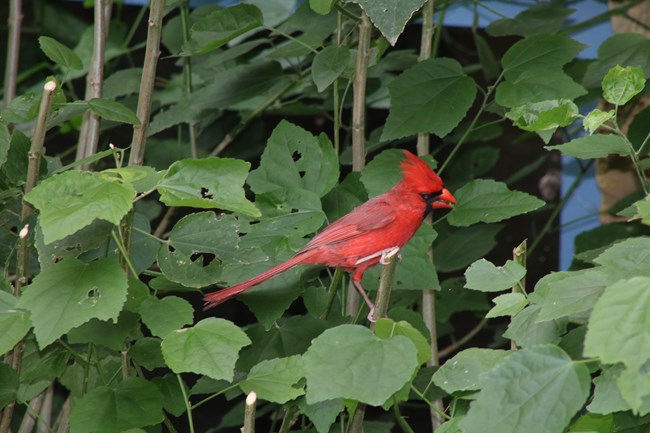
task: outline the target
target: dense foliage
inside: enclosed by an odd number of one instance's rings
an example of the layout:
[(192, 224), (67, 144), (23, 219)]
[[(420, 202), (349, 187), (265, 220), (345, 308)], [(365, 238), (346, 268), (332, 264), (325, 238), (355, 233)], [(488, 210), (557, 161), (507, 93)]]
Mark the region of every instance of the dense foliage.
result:
[[(93, 25), (56, 2), (37, 1), (27, 20), (38, 32), (38, 46), (29, 49), (30, 35), (24, 34), (18, 94), (0, 113), (0, 257), (4, 272), (0, 281), (0, 368), (0, 432), (17, 431), (21, 418), (38, 418), (59, 431), (109, 433), (125, 431), (235, 431), (242, 423), (245, 394), (256, 392), (259, 429), (273, 431), (359, 431), (352, 419), (365, 410), (365, 431), (429, 430), (432, 419), (442, 433), (573, 432), (642, 432), (650, 426), (650, 255), (648, 185), (644, 173), (649, 136), (648, 108), (638, 114), (624, 134), (620, 114), (642, 97), (650, 70), (650, 40), (638, 34), (616, 34), (603, 43), (595, 60), (576, 60), (584, 46), (571, 37), (584, 23), (558, 2), (534, 4), (513, 19), (497, 19), (484, 31), (474, 27), (459, 37), (444, 26), (446, 2), (437, 2), (433, 49), (400, 40), (409, 33), (431, 32), (433, 0), (370, 1), (278, 0), (190, 10), (184, 1), (166, 1), (161, 28), (156, 20), (164, 2), (153, 0), (151, 10), (114, 4), (102, 57), (102, 93), (83, 98), (84, 79), (97, 65)], [(340, 272), (299, 266), (214, 310), (202, 312), (200, 293), (237, 283), (287, 259), (325, 224), (397, 182), (402, 148), (417, 149), (421, 154), (441, 175), (459, 203), (452, 211), (426, 222), (403, 250), (394, 276), (388, 315), (368, 327), (365, 306), (349, 315), (348, 283)], [(548, 203), (514, 184), (536, 174), (556, 152), (579, 159), (584, 172), (592, 160), (614, 154), (630, 158), (639, 176), (640, 191), (609, 212), (630, 218), (580, 235), (572, 269), (533, 279), (526, 258), (547, 241), (560, 208), (571, 193)], [(543, 156), (516, 166), (498, 166), (510, 141)], [(549, 223), (516, 239), (504, 235), (512, 218), (542, 217)], [(381, 268), (365, 275), (364, 286), (376, 292)], [(571, 136), (565, 143), (548, 145), (561, 129)], [(584, 109), (601, 97), (607, 102), (598, 109)], [(162, 40), (162, 55), (156, 64), (156, 38)], [(98, 148), (90, 146), (95, 118)], [(425, 313), (435, 300), (434, 322)], [(359, 166), (358, 154), (367, 155), (367, 167)], [(57, 86), (42, 90), (49, 79)]]

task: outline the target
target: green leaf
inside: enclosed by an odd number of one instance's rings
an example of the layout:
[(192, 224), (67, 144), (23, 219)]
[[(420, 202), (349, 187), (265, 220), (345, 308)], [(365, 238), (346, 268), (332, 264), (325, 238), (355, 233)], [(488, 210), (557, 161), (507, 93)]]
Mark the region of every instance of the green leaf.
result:
[(227, 320), (215, 318), (207, 318), (197, 323), (194, 327), (173, 331), (164, 338), (162, 345), (162, 352), (165, 360), (170, 369), (176, 373), (191, 372), (208, 376), (214, 379), (233, 381), (235, 363), (241, 348), (250, 344), (250, 340), (242, 330)]
[(127, 278), (118, 261), (113, 259), (102, 259), (89, 263), (84, 263), (75, 259), (67, 259), (43, 270), (25, 290), (18, 303), (18, 307), (30, 310), (34, 333), (41, 348), (47, 346), (71, 329), (88, 321), (93, 318), (116, 321), (126, 299), (127, 289)]
[(280, 188), (301, 189), (314, 192), (321, 197), (331, 190), (338, 180), (339, 175), (338, 160), (331, 143), (327, 137), (322, 134), (316, 137), (304, 129), (283, 120), (277, 126), (269, 138), (261, 158), (260, 167), (249, 174), (248, 183), (256, 194), (270, 192)]
[(611, 120), (615, 118), (615, 110), (611, 110), (604, 112), (598, 109), (594, 109), (586, 115), (583, 121), (583, 126), (585, 130), (591, 135), (606, 122)]
[(472, 34), (481, 66), (482, 73), (486, 79), (493, 80), (497, 77), (500, 71), (500, 66), (488, 41), (477, 31), (473, 31)]
[(9, 293), (0, 290), (0, 355), (9, 352), (27, 333), (31, 327), (31, 321), (27, 312), (15, 309), (17, 299)]
[(618, 65), (627, 66), (636, 66), (641, 67), (646, 77), (650, 76), (650, 58), (647, 53), (650, 49), (650, 40), (644, 35), (637, 33), (620, 33), (612, 35), (599, 46), (597, 59), (588, 66), (583, 79), (583, 84), (589, 88), (596, 88), (601, 86), (603, 77), (613, 68)]
[[(157, 386), (163, 397), (163, 407), (166, 411), (175, 416), (178, 417), (186, 412), (186, 403), (179, 382), (179, 376), (169, 373), (163, 376), (153, 377), (152, 382)], [(186, 393), (188, 392), (187, 386), (183, 383)]]
[(139, 365), (148, 370), (151, 371), (157, 368), (161, 368), (166, 367), (161, 349), (161, 340), (153, 337), (144, 337), (135, 341), (129, 350), (129, 354)]
[(433, 253), (434, 262), (437, 270), (443, 272), (448, 272), (466, 269), (470, 264), (483, 257), (488, 253), (497, 245), (496, 237), (500, 231), (504, 226), (500, 224), (483, 224), (479, 223), (464, 227), (458, 228), (440, 224), (436, 226), (437, 230), (440, 227), (439, 235), (435, 242)]
[(502, 58), (502, 65), (504, 70), (505, 78), (510, 81), (515, 80), (522, 74), (529, 74), (534, 70), (560, 70), (563, 66), (574, 58), (579, 52), (583, 50), (586, 46), (564, 35), (558, 34), (553, 35), (547, 34), (541, 34), (523, 39), (511, 46)]
[(418, 350), (418, 363), (421, 365), (428, 361), (431, 357), (431, 347), (426, 337), (410, 324), (405, 321), (396, 322), (392, 319), (385, 318), (378, 320), (375, 324), (374, 332), (377, 336), (383, 339), (388, 339), (398, 335), (408, 337)]
[(646, 225), (650, 225), (650, 197), (647, 196), (642, 199), (634, 203), (634, 207), (636, 208), (636, 213), (630, 219), (641, 219), (641, 222)]
[(194, 311), (191, 304), (184, 299), (174, 296), (168, 296), (161, 299), (154, 297), (150, 297), (141, 303), (139, 311), (143, 322), (149, 329), (154, 336), (163, 338), (171, 332), (180, 328), (193, 322), (193, 315)]
[(7, 126), (4, 122), (0, 120), (0, 169), (4, 165), (7, 160), (7, 156), (10, 148), (11, 140), (11, 134), (10, 134)]
[(546, 148), (550, 150), (553, 149), (559, 150), (564, 155), (569, 156), (573, 156), (584, 159), (604, 158), (612, 154), (616, 154), (622, 156), (630, 156), (632, 150), (627, 144), (623, 138), (617, 135), (611, 134), (598, 134), (570, 140), (572, 141), (561, 145), (547, 146)]
[(190, 29), (190, 41), (184, 50), (193, 54), (204, 54), (220, 47), (239, 36), (262, 25), (263, 23), (263, 17), (261, 11), (255, 6), (247, 4), (240, 4), (231, 7), (217, 10), (197, 20)]
[(518, 215), (530, 212), (539, 208), (544, 205), (544, 201), (523, 192), (509, 190), (504, 183), (486, 179), (477, 179), (466, 184), (454, 193), (458, 203), (449, 215), (448, 220), (451, 225), (458, 226), (468, 226), (480, 222), (497, 222)]
[(532, 70), (523, 72), (515, 79), (503, 82), (497, 87), (495, 98), (496, 102), (501, 105), (507, 107), (513, 107), (550, 100), (570, 99), (574, 99), (587, 93), (583, 87), (575, 82), (561, 70), (548, 70), (541, 72), (534, 69)]
[(454, 313), (468, 311), (478, 312), (483, 314), (490, 309), (487, 297), (485, 293), (463, 288), (464, 278), (457, 277), (444, 280), (441, 284), (441, 289), (436, 298), (436, 319), (441, 323), (448, 322), (450, 318)]
[(185, 206), (208, 209), (217, 208), (236, 212), (253, 217), (259, 217), (260, 213), (251, 202), (245, 198), (243, 184), (250, 168), (250, 163), (238, 159), (212, 157), (201, 159), (185, 159), (173, 163), (157, 188), (161, 195), (160, 201), (169, 206)]
[(382, 133), (381, 140), (392, 140), (423, 132), (433, 133), (440, 137), (444, 137), (456, 127), (465, 116), (474, 101), (476, 93), (476, 86), (472, 79), (463, 73), (461, 65), (456, 60), (445, 58), (436, 58), (420, 62), (404, 72), (389, 84), (389, 90), (391, 97), (391, 105), (388, 117)]
[(592, 357), (598, 357), (602, 363), (613, 364), (620, 362), (631, 368), (638, 368), (650, 359), (650, 277), (634, 277), (629, 279), (619, 281), (607, 287), (595, 306), (589, 320), (588, 329), (585, 340), (584, 355)]
[(83, 69), (83, 65), (81, 60), (71, 49), (52, 38), (46, 36), (42, 36), (38, 38), (40, 48), (48, 58), (57, 64), (64, 67), (77, 70)]
[(70, 414), (70, 433), (110, 433), (123, 431), (133, 428), (143, 427), (160, 423), (163, 419), (162, 402), (162, 395), (154, 384), (138, 377), (132, 377), (126, 379), (113, 388), (106, 386), (100, 386), (91, 390), (77, 401)]
[(478, 348), (470, 348), (458, 353), (452, 358), (446, 361), (433, 375), (432, 380), (435, 384), (450, 394), (460, 391), (473, 391), (482, 388), (479, 384), (480, 376), (490, 371), (502, 362), (511, 352), (504, 350), (498, 350)]
[(601, 415), (592, 413), (586, 413), (575, 421), (569, 430), (570, 433), (584, 432), (605, 433), (612, 433), (614, 430), (614, 414)]
[(602, 81), (603, 97), (609, 102), (615, 105), (624, 105), (643, 90), (646, 82), (643, 71), (640, 67), (629, 66), (624, 68), (619, 65), (615, 65), (605, 76)]
[(322, 92), (340, 76), (348, 66), (350, 59), (350, 51), (346, 46), (333, 45), (329, 45), (318, 52), (313, 59), (311, 72), (313, 80), (319, 92)]
[[(621, 364), (617, 364), (604, 369), (600, 376), (596, 377), (593, 382), (595, 386), (593, 399), (588, 406), (589, 411), (598, 414), (609, 414), (622, 411), (627, 411), (632, 409), (623, 397), (619, 385), (619, 379), (624, 371), (626, 371), (625, 367)], [(650, 412), (650, 392), (642, 400), (641, 406), (637, 408), (639, 414), (644, 415)], [(635, 377), (640, 378), (639, 373), (635, 373)]]
[(633, 413), (639, 415), (644, 415), (649, 413), (647, 403), (650, 398), (650, 375), (647, 370), (647, 364), (640, 368), (636, 367), (633, 369), (627, 368), (622, 371), (616, 382), (621, 396), (630, 407)]
[(2, 409), (9, 404), (15, 401), (17, 392), (20, 384), (20, 379), (18, 373), (9, 365), (3, 362), (4, 363), (0, 363), (0, 409)]
[(309, 0), (309, 4), (311, 9), (315, 12), (322, 15), (327, 15), (331, 10), (336, 0)]
[(426, 0), (405, 0), (398, 2), (390, 0), (353, 0), (365, 11), (372, 22), (380, 31), (390, 44), (394, 46), (398, 38), (403, 31), (407, 23), (416, 11), (420, 9)]
[(599, 268), (564, 273), (563, 278), (553, 282), (548, 291), (544, 296), (541, 304), (541, 308), (537, 320), (542, 321), (552, 320), (570, 316), (588, 311), (592, 308), (603, 292), (607, 283), (607, 273)]
[(515, 35), (528, 36), (541, 33), (554, 33), (560, 30), (564, 24), (567, 17), (575, 11), (565, 7), (561, 4), (550, 2), (536, 3), (525, 9), (513, 18), (504, 18), (495, 20), (490, 23), (487, 28), (487, 32), (492, 36), (502, 36)]
[(329, 433), (332, 425), (336, 420), (338, 416), (344, 409), (343, 399), (338, 399), (328, 400), (313, 404), (314, 405), (307, 404), (306, 399), (303, 398), (298, 401), (299, 408), (301, 413), (306, 415), (313, 423), (318, 433)]
[(585, 365), (575, 363), (559, 348), (548, 344), (514, 352), (495, 368), (481, 377), (481, 390), (477, 400), (472, 403), (469, 411), (460, 424), (464, 433), (499, 433), (532, 432), (559, 433), (563, 432), (576, 412), (581, 409), (589, 394), (590, 382), (589, 371)]
[(277, 358), (263, 361), (253, 367), (250, 371), (246, 379), (240, 383), (241, 390), (247, 394), (254, 390), (257, 394), (258, 398), (279, 404), (283, 404), (304, 394), (304, 385), (300, 384), (305, 375), (305, 369), (303, 360), (301, 356), (296, 355), (284, 358)]
[(513, 316), (517, 314), (528, 305), (528, 301), (522, 293), (506, 293), (498, 296), (493, 299), (495, 306), (486, 314), (485, 318), (492, 318), (506, 316)]
[(67, 334), (67, 342), (71, 344), (83, 344), (92, 343), (97, 346), (103, 346), (116, 351), (120, 351), (124, 348), (125, 340), (136, 335), (139, 328), (139, 319), (137, 315), (128, 311), (122, 311), (119, 315), (117, 323), (110, 321), (103, 321), (96, 319), (92, 319), (76, 328), (70, 330)]
[(25, 200), (34, 205), (40, 212), (39, 222), (43, 231), (45, 245), (61, 239), (82, 229), (97, 219), (101, 219), (117, 225), (132, 207), (132, 201), (135, 195), (135, 191), (131, 185), (108, 181), (103, 179), (95, 173), (72, 170), (46, 179), (25, 196)]
[(121, 103), (107, 99), (95, 98), (88, 101), (88, 104), (92, 111), (104, 119), (134, 125), (140, 125), (140, 120), (133, 111)]
[(310, 404), (338, 398), (350, 399), (376, 406), (383, 404), (411, 378), (417, 366), (417, 349), (407, 337), (399, 336), (383, 341), (366, 328), (358, 325), (342, 325), (326, 331), (316, 338), (303, 357), (305, 362), (307, 385), (307, 402)]
[(513, 317), (511, 322), (503, 336), (514, 341), (519, 347), (532, 347), (542, 344), (558, 344), (566, 330), (567, 321), (561, 319), (557, 320), (540, 322), (538, 318), (540, 307), (537, 305), (530, 305)]
[(546, 131), (561, 127), (568, 126), (578, 118), (579, 112), (577, 105), (568, 99), (559, 99), (557, 100), (546, 100), (532, 103), (528, 103), (514, 107), (506, 113), (506, 117), (512, 120), (514, 125), (525, 131)]
[(510, 289), (519, 283), (522, 278), (526, 275), (526, 268), (511, 260), (507, 260), (504, 266), (498, 267), (484, 259), (480, 259), (472, 264), (465, 272), (465, 276), (467, 281), (465, 287), (470, 289), (488, 292), (497, 292)]

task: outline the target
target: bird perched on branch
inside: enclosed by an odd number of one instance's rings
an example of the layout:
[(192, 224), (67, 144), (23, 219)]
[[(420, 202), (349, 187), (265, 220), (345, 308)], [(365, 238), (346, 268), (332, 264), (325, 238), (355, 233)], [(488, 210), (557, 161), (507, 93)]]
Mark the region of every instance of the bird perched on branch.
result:
[(394, 254), (395, 250), (404, 246), (413, 236), (428, 214), (438, 209), (452, 208), (456, 201), (452, 194), (444, 188), (441, 178), (420, 158), (408, 151), (404, 150), (405, 159), (400, 163), (403, 176), (401, 181), (386, 192), (371, 199), (329, 225), (319, 233), (290, 259), (251, 278), (228, 288), (210, 293), (204, 296), (205, 308), (211, 308), (273, 277), (298, 265), (323, 265), (340, 268), (352, 274), (352, 281), (373, 313), (374, 305), (360, 284), (365, 271), (383, 261), (387, 254)]

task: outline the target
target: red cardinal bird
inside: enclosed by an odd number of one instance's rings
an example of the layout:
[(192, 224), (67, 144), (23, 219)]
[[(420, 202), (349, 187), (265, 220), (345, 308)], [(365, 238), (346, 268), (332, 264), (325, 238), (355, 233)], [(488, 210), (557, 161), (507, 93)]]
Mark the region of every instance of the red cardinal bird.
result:
[(394, 252), (408, 242), (422, 223), (426, 215), (435, 209), (451, 208), (456, 201), (452, 194), (444, 188), (442, 180), (426, 163), (409, 151), (403, 150), (406, 157), (400, 164), (403, 174), (402, 180), (388, 191), (355, 208), (348, 214), (335, 221), (318, 234), (290, 259), (250, 279), (225, 289), (207, 294), (204, 298), (206, 309), (211, 308), (297, 265), (316, 264), (342, 268), (345, 272), (351, 272), (353, 282), (372, 311), (374, 306), (360, 284), (364, 272), (377, 264), (390, 252)]

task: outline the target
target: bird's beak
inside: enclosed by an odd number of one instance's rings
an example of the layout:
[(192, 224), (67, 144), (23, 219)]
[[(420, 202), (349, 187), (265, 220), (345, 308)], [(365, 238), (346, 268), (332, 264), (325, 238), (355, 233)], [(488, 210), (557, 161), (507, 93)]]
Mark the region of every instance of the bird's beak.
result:
[(432, 208), (436, 209), (440, 209), (453, 208), (454, 204), (456, 203), (456, 199), (454, 197), (447, 189), (443, 188), (441, 194), (437, 196), (435, 201), (431, 204)]

